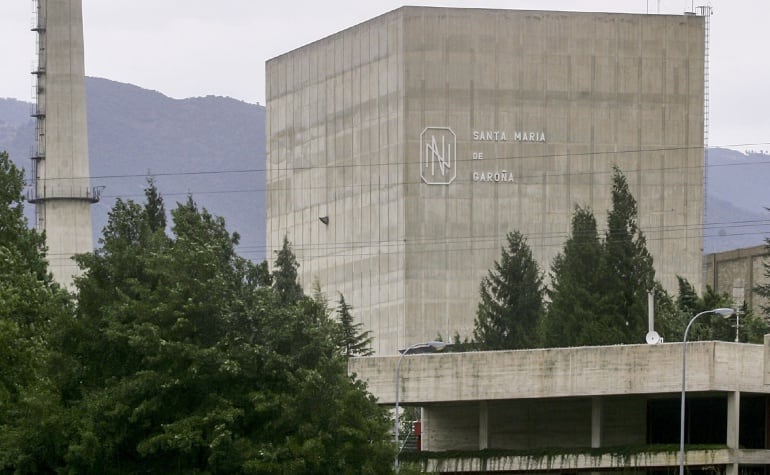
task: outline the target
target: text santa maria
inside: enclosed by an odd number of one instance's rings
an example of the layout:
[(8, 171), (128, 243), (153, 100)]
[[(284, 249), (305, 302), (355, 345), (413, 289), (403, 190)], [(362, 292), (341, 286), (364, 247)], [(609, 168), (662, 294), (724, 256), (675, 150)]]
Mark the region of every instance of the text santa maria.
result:
[(518, 142), (546, 142), (545, 132), (541, 131), (513, 131), (509, 133), (499, 130), (472, 130), (472, 141), (497, 142), (513, 141)]

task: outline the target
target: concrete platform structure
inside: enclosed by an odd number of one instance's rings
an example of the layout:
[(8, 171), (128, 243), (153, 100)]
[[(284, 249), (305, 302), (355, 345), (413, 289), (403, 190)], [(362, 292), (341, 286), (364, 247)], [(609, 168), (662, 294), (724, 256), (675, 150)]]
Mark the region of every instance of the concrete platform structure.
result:
[(388, 355), (417, 342), (472, 333), (480, 281), (499, 256), (507, 231), (522, 231), (545, 272), (566, 241), (575, 205), (589, 205), (603, 225), (610, 200), (612, 166), (617, 165), (624, 173), (638, 202), (639, 220), (662, 283), (674, 291), (678, 274), (701, 288), (701, 244), (704, 119), (704, 17), (684, 16), (404, 7), (267, 61), (267, 256), (280, 248), (284, 235), (295, 245), (302, 285), (309, 290), (315, 279), (330, 297), (341, 291), (366, 329), (373, 331), (376, 354)]
[(91, 216), (91, 204), (98, 201), (98, 189), (90, 188), (84, 66), (83, 20), (81, 0), (33, 0), (35, 15), (33, 30), (37, 33), (38, 61), (34, 70), (36, 103), (33, 115), (36, 119), (36, 144), (32, 159), (32, 174), (34, 185), (27, 199), (36, 205), (36, 226), (45, 231), (48, 251), (49, 268), (55, 280), (66, 287), (72, 287), (73, 277), (79, 272), (72, 258), (76, 253), (93, 252)]
[(755, 293), (753, 289), (760, 285), (767, 285), (765, 264), (770, 262), (770, 252), (767, 246), (762, 245), (710, 254), (704, 256), (704, 272), (706, 276), (705, 285), (709, 286), (720, 294), (725, 293), (733, 297), (734, 301), (739, 304), (744, 303), (757, 315), (763, 315), (762, 307), (770, 306), (770, 301)]
[[(405, 355), (401, 363), (399, 380), (395, 381), (397, 356), (350, 359), (349, 371), (368, 383), (368, 388), (382, 404), (394, 404), (396, 384), (400, 385), (400, 405), (422, 406), (422, 437), (425, 467), (432, 472), (452, 473), (599, 472), (617, 470), (631, 472), (658, 471), (668, 473), (678, 465), (678, 455), (681, 378), (681, 342), (656, 345), (636, 345), (485, 352)], [(687, 364), (686, 461), (689, 470), (709, 470), (737, 474), (739, 468), (752, 469), (751, 473), (765, 473), (770, 466), (770, 336), (766, 336), (764, 345), (717, 342), (688, 342)]]

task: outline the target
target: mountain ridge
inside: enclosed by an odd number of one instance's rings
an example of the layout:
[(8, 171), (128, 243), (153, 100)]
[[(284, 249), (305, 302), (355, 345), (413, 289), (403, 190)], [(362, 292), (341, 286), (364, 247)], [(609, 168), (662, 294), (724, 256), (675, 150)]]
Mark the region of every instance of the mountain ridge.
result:
[[(260, 262), (265, 256), (265, 146), (264, 107), (229, 98), (216, 96), (176, 99), (133, 85), (101, 78), (87, 77), (86, 83), (91, 186), (104, 186), (101, 201), (93, 206), (92, 213), (95, 243), (107, 221), (107, 214), (118, 197), (142, 201), (147, 178), (152, 177), (170, 209), (174, 208), (174, 201), (185, 201), (190, 194), (199, 206), (207, 208), (211, 213), (225, 217), (229, 230), (238, 232), (241, 237), (238, 253)], [(19, 118), (19, 101), (0, 100), (0, 149), (6, 149), (16, 165), (28, 170), (35, 125), (29, 114), (31, 104), (26, 105), (27, 122), (14, 125), (13, 121)]]
[[(189, 194), (201, 206), (225, 218), (229, 229), (242, 235), (239, 253), (256, 261), (265, 259), (265, 107), (231, 98), (211, 95), (182, 99), (171, 98), (160, 92), (103, 78), (87, 77), (86, 81), (91, 179), (92, 186), (104, 186), (102, 201), (93, 208), (94, 238), (98, 238), (107, 219), (107, 214), (118, 197), (142, 201), (147, 178), (153, 177), (170, 210), (175, 201), (184, 201)], [(770, 194), (765, 190), (770, 182), (770, 155), (763, 153), (746, 153), (724, 148), (712, 148), (708, 150), (703, 235), (703, 250), (705, 254), (764, 244), (770, 233)], [(12, 99), (0, 99), (0, 149), (6, 149), (19, 167), (28, 169), (35, 124), (30, 115), (32, 104)]]

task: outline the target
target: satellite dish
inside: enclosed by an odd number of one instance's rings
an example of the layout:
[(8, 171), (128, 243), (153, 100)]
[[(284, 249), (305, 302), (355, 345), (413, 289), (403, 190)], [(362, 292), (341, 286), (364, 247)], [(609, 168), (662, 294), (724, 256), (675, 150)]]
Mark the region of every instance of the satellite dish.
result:
[(653, 345), (657, 344), (661, 342), (661, 338), (659, 334), (655, 331), (651, 331), (646, 334), (646, 340), (647, 344)]

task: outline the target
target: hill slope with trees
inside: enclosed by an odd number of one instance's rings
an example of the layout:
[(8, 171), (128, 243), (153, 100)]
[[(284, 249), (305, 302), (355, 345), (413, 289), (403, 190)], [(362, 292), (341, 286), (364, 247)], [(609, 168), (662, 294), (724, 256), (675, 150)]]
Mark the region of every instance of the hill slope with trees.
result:
[[(142, 197), (147, 176), (154, 176), (156, 186), (170, 202), (185, 202), (188, 194), (192, 194), (199, 204), (215, 214), (225, 217), (230, 227), (241, 235), (240, 253), (257, 262), (265, 258), (265, 108), (230, 98), (211, 96), (179, 100), (136, 86), (98, 78), (86, 78), (91, 186), (104, 186), (102, 201), (93, 207), (94, 243), (107, 222), (107, 216), (117, 197), (138, 199)], [(32, 105), (9, 99), (0, 99), (0, 150), (7, 150), (11, 159), (20, 167), (28, 170), (34, 134), (34, 123), (29, 116)]]

